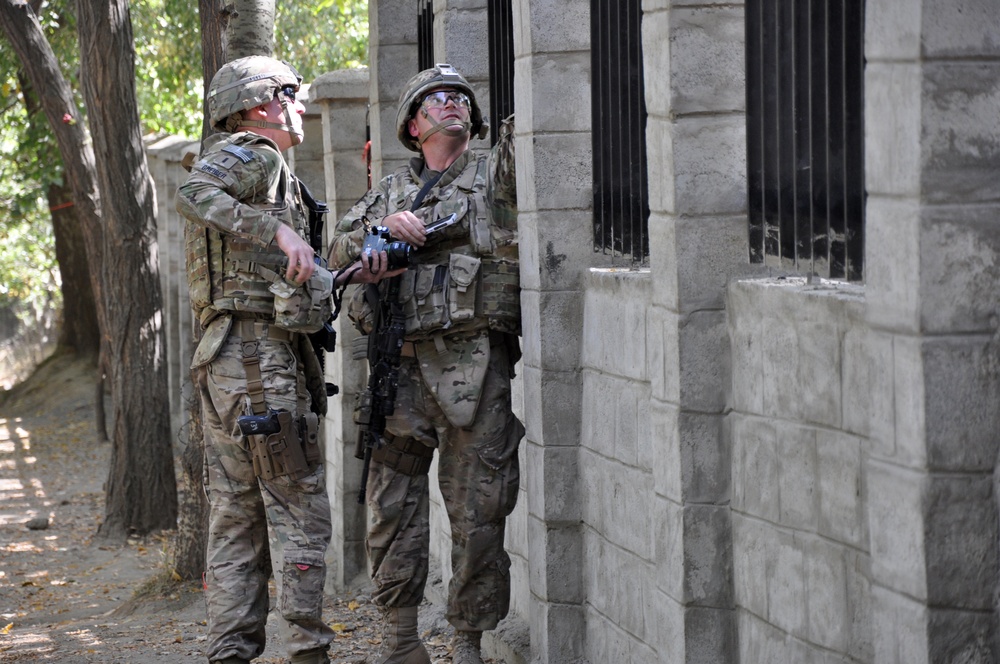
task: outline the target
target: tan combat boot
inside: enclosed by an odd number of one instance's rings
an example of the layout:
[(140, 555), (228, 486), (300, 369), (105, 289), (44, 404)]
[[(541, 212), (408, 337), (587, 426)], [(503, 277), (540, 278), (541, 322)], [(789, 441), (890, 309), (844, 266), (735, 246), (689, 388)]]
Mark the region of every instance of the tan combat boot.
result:
[(452, 664), (483, 664), (481, 653), (481, 643), (482, 631), (464, 631), (456, 630), (452, 645)]
[(383, 631), (382, 642), (373, 664), (431, 664), (430, 658), (417, 633), (417, 607), (390, 608), (383, 611)]
[(326, 648), (319, 649), (301, 652), (291, 656), (290, 664), (329, 664), (330, 660)]

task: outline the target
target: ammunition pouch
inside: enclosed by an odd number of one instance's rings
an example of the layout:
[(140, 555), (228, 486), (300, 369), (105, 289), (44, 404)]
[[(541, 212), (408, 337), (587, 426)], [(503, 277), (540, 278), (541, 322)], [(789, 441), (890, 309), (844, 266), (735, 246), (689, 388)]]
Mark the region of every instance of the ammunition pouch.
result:
[(318, 265), (309, 280), (300, 285), (286, 280), (280, 274), (259, 265), (258, 272), (272, 283), (268, 290), (274, 295), (274, 304), (275, 326), (289, 331), (309, 334), (321, 330), (332, 317), (332, 295), (334, 287), (334, 275), (322, 265)]
[(204, 310), (212, 304), (211, 291), (211, 274), (209, 262), (208, 243), (207, 235), (208, 229), (186, 220), (184, 229), (187, 275), (190, 303), (196, 317), (200, 319)]
[(296, 419), (290, 411), (273, 411), (272, 416), (277, 419), (278, 431), (267, 435), (248, 436), (255, 475), (267, 481), (286, 476), (293, 480), (301, 479), (310, 473), (321, 461), (318, 432), (318, 417), (313, 412)]
[(521, 335), (520, 279), (518, 261), (504, 258), (483, 259), (481, 270), (482, 274), (481, 299), (482, 313), (487, 319), (491, 330), (517, 335)]

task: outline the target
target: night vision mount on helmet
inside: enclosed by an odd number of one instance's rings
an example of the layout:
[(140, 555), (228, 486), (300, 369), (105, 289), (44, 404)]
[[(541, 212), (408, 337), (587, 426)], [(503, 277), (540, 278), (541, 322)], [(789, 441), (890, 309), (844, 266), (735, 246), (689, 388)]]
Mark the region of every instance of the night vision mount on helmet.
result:
[(418, 138), (411, 136), (408, 127), (409, 120), (413, 118), (426, 94), (434, 90), (445, 88), (458, 90), (466, 94), (470, 101), (470, 122), (466, 123), (463, 131), (469, 131), (473, 137), (485, 138), (489, 129), (488, 121), (484, 119), (473, 90), (468, 82), (451, 64), (439, 63), (433, 67), (420, 72), (410, 79), (400, 96), (397, 114), (397, 135), (402, 144), (411, 151), (420, 152), (423, 141), (432, 134), (441, 131), (449, 133), (446, 127), (454, 126), (456, 122), (452, 121), (437, 124)]
[(286, 124), (251, 122), (238, 118), (232, 119), (236, 113), (246, 111), (269, 102), (275, 97), (278, 91), (286, 87), (298, 92), (302, 78), (290, 64), (264, 56), (249, 56), (231, 61), (223, 65), (214, 76), (210, 85), (207, 98), (210, 124), (215, 130), (232, 132), (243, 126), (253, 126), (268, 127), (292, 132), (290, 113), (284, 95), (279, 95), (286, 117)]

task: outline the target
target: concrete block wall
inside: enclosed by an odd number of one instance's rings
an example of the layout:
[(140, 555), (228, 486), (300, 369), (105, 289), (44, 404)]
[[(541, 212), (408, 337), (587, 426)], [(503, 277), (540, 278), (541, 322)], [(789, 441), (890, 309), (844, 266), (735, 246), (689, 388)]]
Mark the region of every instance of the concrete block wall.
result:
[(919, 0), (869, 0), (866, 6), (866, 187), (868, 192), (866, 260), (867, 321), (885, 351), (876, 356), (874, 370), (883, 377), (871, 400), (891, 416), (873, 412), (868, 470), (868, 517), (871, 533), (874, 657), (879, 662), (998, 661), (996, 615), (998, 517), (994, 485), (1000, 423), (996, 292), (1000, 283), (997, 225), (1000, 215), (1000, 127), (996, 110), (1000, 94), (1000, 16), (991, 0), (961, 0), (947, 5)]
[(523, 370), (526, 437), (522, 444), (526, 461), (523, 477), (527, 485), (528, 615), (532, 660), (542, 662), (573, 662), (583, 657), (587, 642), (583, 562), (582, 493), (578, 470), (582, 424), (583, 384), (580, 368), (583, 340), (584, 285), (590, 268), (595, 265), (592, 234), (592, 168), (590, 122), (590, 57), (589, 2), (582, 0), (513, 0), (515, 125), (519, 215), (519, 244), (521, 265), (524, 366)]
[(869, 537), (865, 459), (868, 451), (867, 408), (848, 395), (868, 395), (876, 376), (869, 369), (883, 348), (865, 325), (864, 288), (831, 282), (811, 285), (799, 278), (741, 281), (728, 288), (727, 315), (732, 354), (732, 410), (728, 419), (732, 449), (732, 515), (734, 579), (741, 661), (766, 662), (839, 661), (873, 662)]
[(728, 359), (729, 346), (724, 305), (726, 283), (747, 269), (744, 56), (743, 3), (708, 4), (659, 1), (643, 3), (643, 58), (646, 86), (650, 256), (653, 304), (646, 317), (651, 404), (653, 500), (649, 505), (658, 538), (654, 582), (650, 586), (659, 632), (654, 647), (662, 662), (734, 662), (737, 634), (732, 572), (734, 555), (730, 509), (730, 442), (727, 436)]
[[(327, 554), (329, 588), (341, 589), (352, 585), (367, 577), (367, 567), (365, 547), (366, 509), (357, 502), (361, 481), (362, 463), (354, 455), (358, 431), (352, 417), (357, 396), (364, 388), (367, 375), (365, 362), (351, 359), (351, 345), (360, 335), (343, 311), (333, 325), (337, 335), (337, 353), (326, 356), (327, 381), (339, 386), (340, 393), (329, 400), (325, 426), (325, 457), (328, 493), (331, 501), (333, 535)], [(319, 118), (320, 136), (310, 134), (309, 141), (322, 145), (324, 188), (330, 209), (324, 230), (327, 243), (340, 219), (368, 189), (367, 166), (362, 157), (365, 142), (369, 86), (369, 72), (367, 68), (331, 72), (318, 77), (309, 88), (310, 107), (315, 108)], [(345, 307), (356, 288), (351, 286), (345, 294)]]
[(577, 465), (583, 523), (582, 548), (560, 556), (568, 568), (583, 567), (582, 586), (588, 637), (584, 644), (584, 654), (589, 662), (655, 662), (666, 633), (662, 626), (658, 591), (650, 580), (656, 578), (662, 528), (654, 511), (637, 507), (655, 503), (654, 473), (656, 447), (651, 429), (649, 364), (646, 327), (652, 294), (650, 271), (620, 271), (594, 270), (587, 276), (583, 319), (582, 394), (583, 419)]
[[(863, 286), (759, 278), (763, 269), (747, 265), (743, 47), (743, 4), (644, 0), (643, 9), (651, 252), (648, 272), (609, 271), (591, 241), (590, 49), (586, 0), (513, 0), (524, 359), (514, 400), (528, 430), (521, 452), (523, 492), (507, 533), (514, 589), (510, 630), (487, 640), (487, 652), (510, 662), (978, 662), (998, 661), (995, 597), (1000, 563), (995, 471), (1000, 425), (1000, 350), (995, 293), (1000, 291), (1000, 200), (997, 102), (1000, 96), (1000, 19), (991, 0), (866, 0), (866, 250)], [(355, 153), (363, 104), (371, 100), (375, 177), (409, 157), (395, 139), (395, 101), (417, 62), (413, 3), (379, 0), (370, 4), (372, 58), (367, 85), (358, 72), (334, 76), (327, 93), (312, 96), (324, 131), (322, 183), (339, 213), (362, 193), (363, 166)], [(327, 459), (337, 530), (331, 556), (337, 585), (364, 571), (364, 514), (356, 507), (349, 394), (331, 401)], [(435, 55), (478, 77), (485, 44), (476, 37), (484, 0), (436, 0)], [(363, 364), (346, 361), (343, 326), (341, 350), (331, 361), (331, 375), (348, 392), (363, 381)], [(446, 579), (448, 533), (440, 506), (435, 504), (432, 551)], [(520, 625), (530, 638), (530, 654), (503, 642)], [(151, 171), (173, 203), (169, 171), (151, 159)], [(170, 234), (161, 236), (161, 260), (170, 260)], [(318, 161), (299, 151), (296, 164)]]
[(147, 159), (156, 197), (157, 242), (163, 305), (164, 326), (167, 348), (167, 368), (172, 438), (175, 445), (186, 435), (188, 416), (188, 405), (193, 397), (189, 367), (194, 348), (192, 343), (194, 327), (188, 295), (184, 238), (184, 220), (175, 210), (176, 189), (188, 177), (180, 162), (188, 152), (199, 153), (200, 143), (176, 136), (168, 136), (146, 142)]

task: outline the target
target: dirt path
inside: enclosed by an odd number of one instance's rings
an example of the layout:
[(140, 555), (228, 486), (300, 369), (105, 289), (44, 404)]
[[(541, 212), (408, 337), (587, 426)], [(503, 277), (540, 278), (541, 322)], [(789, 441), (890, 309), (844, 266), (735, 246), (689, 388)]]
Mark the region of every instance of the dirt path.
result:
[[(165, 583), (168, 536), (129, 541), (125, 546), (107, 546), (94, 538), (104, 513), (104, 483), (109, 462), (110, 444), (97, 442), (94, 421), (94, 369), (85, 362), (59, 356), (45, 363), (34, 376), (0, 402), (0, 661), (120, 664), (169, 664), (206, 661), (202, 653), (206, 633), (204, 604), (199, 586)], [(331, 649), (332, 661), (353, 664), (366, 663), (378, 645), (377, 613), (363, 590), (327, 598), (324, 617), (338, 634)], [(436, 664), (451, 662), (447, 646), (451, 631), (431, 606), (421, 610), (421, 634)], [(254, 661), (264, 664), (284, 663), (275, 619), (268, 623), (269, 645), (262, 657)]]

